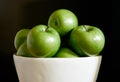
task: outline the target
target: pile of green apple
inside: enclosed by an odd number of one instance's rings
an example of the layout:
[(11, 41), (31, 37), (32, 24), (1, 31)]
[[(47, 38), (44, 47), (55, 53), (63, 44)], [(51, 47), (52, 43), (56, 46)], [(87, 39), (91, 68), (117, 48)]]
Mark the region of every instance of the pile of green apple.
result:
[(47, 58), (51, 57), (58, 58), (75, 58), (82, 57), (97, 56), (101, 54), (99, 53), (103, 50), (105, 43), (105, 37), (102, 31), (97, 27), (89, 25), (78, 25), (78, 19), (76, 15), (71, 11), (67, 9), (59, 9), (51, 13), (51, 14), (48, 20), (48, 25), (41, 24), (37, 25), (30, 29), (26, 29), (26, 28), (19, 30), (16, 34), (14, 40), (14, 44), (16, 51), (16, 55), (27, 57), (43, 57)]

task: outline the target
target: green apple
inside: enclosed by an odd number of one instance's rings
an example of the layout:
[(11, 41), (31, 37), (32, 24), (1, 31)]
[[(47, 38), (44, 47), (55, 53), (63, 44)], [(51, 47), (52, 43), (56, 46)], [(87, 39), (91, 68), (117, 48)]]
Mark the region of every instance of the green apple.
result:
[(27, 48), (27, 45), (26, 40), (25, 42), (21, 44), (16, 53), (16, 55), (20, 56), (29, 57), (33, 57), (33, 56)]
[(59, 49), (61, 42), (61, 41), (60, 37), (58, 33), (54, 28), (44, 25), (40, 24), (42, 25), (37, 25), (32, 28), (28, 34), (27, 39), (27, 47), (28, 49), (34, 56), (39, 57), (50, 57), (56, 54), (56, 53)]
[(89, 25), (81, 25), (77, 27), (71, 32), (70, 38), (69, 42), (70, 40), (70, 46), (81, 56), (94, 56), (99, 55), (102, 50), (103, 50), (105, 43), (105, 37), (102, 31), (103, 30), (101, 30), (97, 27)]
[(67, 9), (59, 9), (55, 11), (50, 15), (50, 16), (48, 20), (48, 26), (50, 26), (56, 29), (60, 35), (60, 36), (64, 36), (65, 35), (74, 28), (78, 26), (78, 20), (75, 14), (71, 11)]
[(16, 50), (18, 50), (18, 49), (22, 43), (25, 43), (23, 42), (27, 39), (27, 35), (30, 30), (31, 29), (22, 29), (18, 31), (15, 36), (14, 41), (14, 45)]
[(57, 53), (55, 57), (58, 58), (78, 58), (79, 56), (71, 50), (68, 48), (61, 48)]

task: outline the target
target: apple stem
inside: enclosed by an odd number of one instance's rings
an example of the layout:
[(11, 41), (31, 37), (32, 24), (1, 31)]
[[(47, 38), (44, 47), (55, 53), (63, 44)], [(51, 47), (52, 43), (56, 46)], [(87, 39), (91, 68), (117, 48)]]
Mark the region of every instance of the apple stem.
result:
[(87, 29), (85, 25), (83, 25), (83, 26), (85, 30), (86, 32), (87, 30)]
[(45, 31), (48, 31), (46, 30), (50, 27), (48, 26)]

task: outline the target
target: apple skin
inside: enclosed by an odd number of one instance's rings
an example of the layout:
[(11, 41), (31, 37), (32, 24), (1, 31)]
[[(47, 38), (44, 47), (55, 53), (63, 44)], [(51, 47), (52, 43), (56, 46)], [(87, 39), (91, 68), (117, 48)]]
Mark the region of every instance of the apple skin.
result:
[(71, 50), (68, 48), (61, 48), (55, 56), (55, 58), (78, 58), (79, 56)]
[(27, 48), (27, 45), (26, 40), (25, 42), (21, 44), (16, 53), (17, 57), (18, 56), (30, 57), (34, 57), (33, 56)]
[(80, 56), (94, 56), (99, 55), (102, 50), (103, 50), (105, 43), (105, 37), (102, 31), (98, 28), (94, 26), (88, 25), (81, 25), (79, 26), (74, 29), (73, 30), (71, 33), (70, 37), (69, 44)]
[(56, 53), (59, 49), (61, 42), (61, 41), (60, 37), (58, 33), (54, 28), (46, 26), (47, 25), (44, 25), (40, 24), (42, 25), (37, 25), (32, 28), (28, 34), (27, 41), (27, 47), (30, 52), (36, 57), (51, 57), (56, 54)]
[(76, 16), (72, 11), (65, 9), (59, 9), (55, 11), (50, 15), (50, 16), (48, 20), (48, 26), (50, 26), (57, 30), (60, 35), (60, 36), (64, 36), (65, 35), (74, 28), (78, 26), (78, 20)]
[(31, 29), (22, 29), (18, 31), (15, 36), (14, 41), (14, 46), (17, 51), (18, 49), (22, 43), (25, 43), (23, 42), (27, 39), (27, 35), (30, 30)]

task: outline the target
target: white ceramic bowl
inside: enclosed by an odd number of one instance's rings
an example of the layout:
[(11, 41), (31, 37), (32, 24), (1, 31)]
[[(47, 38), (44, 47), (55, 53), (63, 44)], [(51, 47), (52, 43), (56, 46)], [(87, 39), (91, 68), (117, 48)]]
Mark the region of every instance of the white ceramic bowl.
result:
[(102, 56), (88, 57), (72, 58), (34, 58), (26, 57), (16, 56), (14, 53), (13, 57), (15, 65), (19, 80), (19, 82), (96, 82), (97, 77), (99, 72), (100, 64), (101, 64)]

